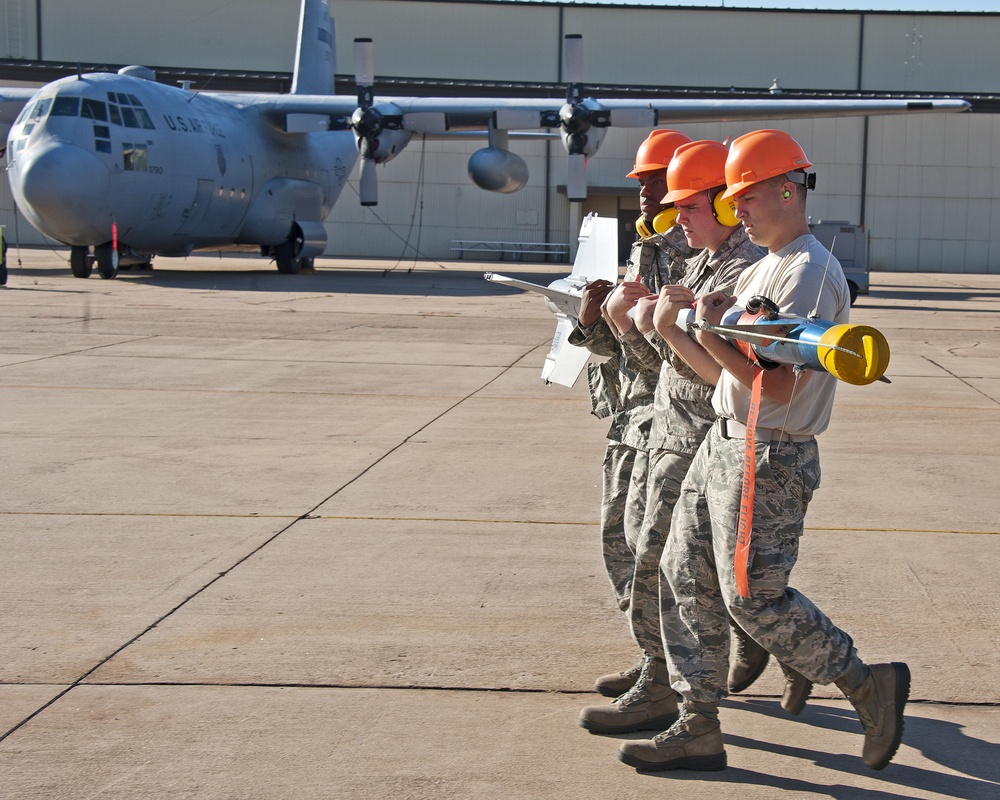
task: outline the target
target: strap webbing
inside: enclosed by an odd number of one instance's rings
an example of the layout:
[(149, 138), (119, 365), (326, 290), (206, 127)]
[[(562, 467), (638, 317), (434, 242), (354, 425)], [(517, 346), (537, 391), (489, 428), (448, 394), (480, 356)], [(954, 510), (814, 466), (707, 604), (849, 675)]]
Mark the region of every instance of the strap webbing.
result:
[(734, 555), (734, 569), (736, 586), (739, 596), (746, 598), (750, 597), (748, 581), (748, 565), (752, 533), (756, 462), (755, 432), (762, 392), (763, 378), (763, 370), (754, 365), (751, 398), (746, 425), (743, 476), (736, 544)]

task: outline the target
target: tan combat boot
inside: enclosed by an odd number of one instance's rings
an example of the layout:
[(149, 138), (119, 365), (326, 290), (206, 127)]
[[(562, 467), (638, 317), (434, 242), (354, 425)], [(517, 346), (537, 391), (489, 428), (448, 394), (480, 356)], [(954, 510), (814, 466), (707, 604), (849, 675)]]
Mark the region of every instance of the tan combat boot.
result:
[(594, 733), (613, 734), (625, 733), (640, 730), (664, 730), (678, 719), (678, 704), (677, 695), (670, 686), (666, 663), (647, 655), (644, 660), (642, 671), (634, 686), (611, 703), (606, 705), (585, 707), (577, 720), (579, 725)]
[(779, 661), (780, 666), (785, 678), (785, 687), (780, 703), (781, 707), (791, 715), (799, 715), (804, 708), (811, 692), (813, 684), (809, 679), (791, 667)]
[(635, 684), (638, 679), (642, 669), (643, 661), (639, 662), (627, 670), (602, 676), (597, 679), (594, 687), (597, 692), (607, 697), (616, 698), (630, 690)]
[(750, 687), (763, 672), (767, 664), (769, 657), (768, 651), (760, 645), (742, 630), (731, 618), (730, 625), (733, 636), (733, 645), (730, 661), (730, 667), (728, 677), (728, 689), (730, 693), (739, 693)]
[(618, 756), (621, 761), (642, 771), (661, 771), (677, 769), (712, 771), (724, 769), (727, 764), (720, 724), (698, 714), (686, 712), (670, 729), (649, 740), (636, 740), (623, 742), (620, 746)]
[(895, 662), (887, 664), (868, 665), (868, 676), (858, 689), (850, 689), (842, 678), (834, 682), (844, 693), (857, 711), (865, 737), (863, 748), (863, 762), (875, 771), (886, 767), (896, 752), (901, 741), (904, 725), (903, 711), (908, 698), (910, 685), (910, 672), (906, 663)]

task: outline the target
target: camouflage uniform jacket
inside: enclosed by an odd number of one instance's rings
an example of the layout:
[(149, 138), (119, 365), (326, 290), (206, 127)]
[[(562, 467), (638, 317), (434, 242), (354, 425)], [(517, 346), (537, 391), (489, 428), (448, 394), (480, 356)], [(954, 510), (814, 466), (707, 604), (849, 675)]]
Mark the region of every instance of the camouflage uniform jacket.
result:
[[(604, 319), (600, 318), (588, 329), (577, 324), (567, 340), (572, 344), (585, 347), (594, 354), (611, 357), (602, 363), (588, 365), (588, 378), (594, 414), (600, 418), (612, 417), (607, 439), (647, 451), (653, 410), (653, 397), (660, 366), (652, 371), (643, 367), (623, 346)], [(653, 292), (658, 292), (663, 285), (678, 282), (684, 273), (685, 260), (693, 254), (679, 226), (674, 226), (664, 234), (637, 241), (633, 244), (627, 264), (624, 281), (640, 280)], [(654, 347), (645, 342), (644, 361), (660, 357)]]
[[(717, 416), (712, 406), (713, 385), (707, 383), (670, 349), (655, 330), (646, 335), (647, 343), (658, 349), (662, 355), (661, 367), (653, 404), (653, 424), (649, 439), (650, 447), (693, 456)], [(712, 255), (706, 249), (686, 262), (687, 272), (679, 283), (690, 288), (698, 296), (714, 291), (732, 293), (738, 276), (744, 269), (762, 258), (766, 253), (752, 243), (741, 224)]]

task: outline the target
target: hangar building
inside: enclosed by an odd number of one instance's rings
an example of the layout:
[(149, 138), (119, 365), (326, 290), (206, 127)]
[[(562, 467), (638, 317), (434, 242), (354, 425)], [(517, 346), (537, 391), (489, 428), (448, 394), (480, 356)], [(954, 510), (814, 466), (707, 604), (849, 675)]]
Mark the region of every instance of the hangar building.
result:
[[(587, 93), (596, 96), (720, 96), (828, 98), (935, 96), (965, 98), (974, 106), (969, 114), (781, 121), (721, 122), (672, 126), (695, 138), (727, 139), (761, 127), (779, 127), (797, 137), (813, 161), (819, 184), (808, 205), (814, 222), (842, 222), (864, 231), (867, 264), (874, 271), (1000, 273), (1000, 75), (996, 58), (1000, 13), (744, 10), (645, 3), (519, 2), (512, 0), (330, 0), (336, 31), (338, 93), (354, 94), (353, 39), (370, 36), (375, 43), (376, 95), (562, 96), (561, 47), (564, 34), (583, 35)], [(638, 203), (635, 181), (625, 177), (646, 131), (614, 128), (588, 166), (589, 198), (583, 205), (567, 201), (565, 154), (560, 141), (524, 140), (511, 146), (527, 162), (532, 177), (524, 188), (509, 196), (484, 192), (470, 183), (465, 164), (482, 141), (415, 139), (397, 159), (379, 167), (379, 206), (361, 208), (354, 175), (327, 222), (330, 255), (364, 257), (453, 259), (457, 240), (574, 244), (581, 216), (592, 211), (619, 219), (623, 247), (632, 238)], [(169, 3), (105, 0), (99, 4), (65, 0), (0, 0), (0, 84), (35, 86), (77, 70), (143, 64), (155, 68), (161, 81), (192, 80), (195, 88), (288, 91), (299, 17), (297, 0), (175, 0)], [(17, 214), (6, 181), (0, 185), (0, 222), (9, 240), (38, 245), (45, 240)]]

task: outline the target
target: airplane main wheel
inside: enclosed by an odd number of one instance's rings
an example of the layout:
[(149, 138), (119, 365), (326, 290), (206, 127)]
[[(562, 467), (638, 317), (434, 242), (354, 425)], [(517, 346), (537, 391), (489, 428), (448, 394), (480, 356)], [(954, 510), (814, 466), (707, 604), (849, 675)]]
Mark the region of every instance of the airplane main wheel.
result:
[(300, 243), (295, 240), (288, 240), (274, 247), (274, 256), (278, 271), (283, 274), (297, 274), (301, 269), (303, 265), (303, 260), (295, 257), (295, 253), (299, 248)]
[(93, 258), (90, 253), (88, 247), (82, 246), (71, 246), (70, 261), (71, 271), (74, 277), (84, 279), (89, 278), (92, 272), (93, 264)]
[(118, 271), (119, 255), (116, 249), (110, 242), (101, 245), (95, 246), (95, 258), (99, 274), (102, 279), (112, 279), (116, 277)]

